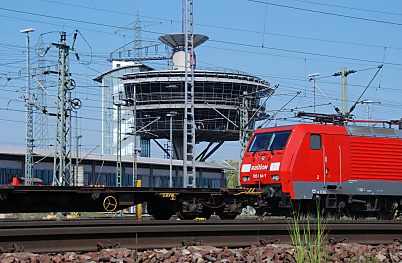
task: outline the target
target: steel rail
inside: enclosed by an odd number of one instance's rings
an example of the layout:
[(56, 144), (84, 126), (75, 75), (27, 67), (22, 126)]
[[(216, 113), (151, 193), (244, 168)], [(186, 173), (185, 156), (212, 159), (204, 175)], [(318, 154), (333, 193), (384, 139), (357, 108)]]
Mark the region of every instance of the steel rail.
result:
[[(85, 219), (57, 221), (0, 221), (0, 252), (28, 251), (38, 253), (78, 251), (95, 251), (103, 248), (122, 247), (139, 250), (157, 248), (167, 248), (191, 245), (201, 245), (237, 247), (274, 243), (291, 243), (289, 232), (291, 225), (291, 220), (235, 220), (179, 221), (174, 220), (166, 221), (136, 221), (131, 218), (111, 219), (91, 220)], [(402, 240), (402, 223), (386, 221), (329, 221), (323, 224), (325, 228), (327, 241), (331, 239), (336, 242), (354, 242), (364, 244), (371, 244), (392, 243), (397, 239)], [(309, 225), (313, 233), (316, 228), (315, 222), (311, 221)], [(301, 222), (301, 226), (306, 226), (306, 222)]]

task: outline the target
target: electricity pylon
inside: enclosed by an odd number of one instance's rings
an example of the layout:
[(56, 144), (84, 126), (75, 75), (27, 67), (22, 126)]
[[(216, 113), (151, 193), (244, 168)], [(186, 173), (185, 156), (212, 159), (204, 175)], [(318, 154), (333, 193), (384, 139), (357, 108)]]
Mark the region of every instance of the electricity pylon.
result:
[(77, 109), (80, 105), (77, 99), (72, 100), (71, 93), (75, 86), (75, 82), (70, 78), (69, 65), (69, 51), (74, 49), (74, 44), (77, 33), (74, 34), (74, 39), (72, 47), (66, 44), (66, 32), (60, 32), (60, 42), (52, 44), (58, 49), (58, 92), (57, 101), (56, 122), (56, 137), (54, 163), (53, 185), (63, 186), (70, 185), (74, 185), (74, 175), (72, 158), (71, 154), (72, 146), (72, 128), (71, 121), (73, 109)]

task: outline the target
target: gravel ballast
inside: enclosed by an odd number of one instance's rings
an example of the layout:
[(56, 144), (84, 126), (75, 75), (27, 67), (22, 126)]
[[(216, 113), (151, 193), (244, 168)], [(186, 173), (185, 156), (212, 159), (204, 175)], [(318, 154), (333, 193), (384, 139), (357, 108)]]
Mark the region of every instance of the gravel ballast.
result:
[[(4, 263), (23, 262), (53, 262), (57, 263), (64, 262), (147, 262), (151, 263), (160, 262), (192, 262), (196, 263), (217, 262), (225, 263), (230, 262), (296, 262), (295, 248), (291, 245), (273, 244), (262, 246), (254, 246), (234, 249), (228, 248), (220, 248), (208, 246), (191, 246), (168, 249), (157, 249), (137, 252), (133, 250), (121, 248), (115, 249), (104, 249), (98, 252), (78, 253), (71, 252), (60, 254), (35, 254), (27, 252), (11, 253), (4, 253), (0, 254), (0, 262)], [(322, 262), (395, 262), (402, 263), (402, 245), (400, 241), (396, 241), (392, 244), (374, 246), (349, 243), (333, 243), (325, 246), (323, 256)]]

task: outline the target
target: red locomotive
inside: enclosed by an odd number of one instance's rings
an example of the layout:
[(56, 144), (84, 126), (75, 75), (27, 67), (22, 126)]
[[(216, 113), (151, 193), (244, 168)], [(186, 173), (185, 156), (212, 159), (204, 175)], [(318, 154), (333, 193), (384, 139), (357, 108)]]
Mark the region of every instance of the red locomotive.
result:
[(338, 215), (347, 213), (357, 217), (373, 215), (383, 218), (389, 218), (395, 215), (402, 206), (402, 130), (397, 130), (390, 128), (378, 128), (366, 126), (351, 126), (315, 124), (299, 124), (290, 126), (257, 129), (252, 136), (243, 158), (240, 174), (241, 185), (245, 187), (257, 187), (265, 190), (267, 205), (263, 208), (257, 209), (259, 213), (265, 212), (282, 215), (291, 211), (296, 206), (305, 212), (315, 207), (318, 199), (321, 208)]

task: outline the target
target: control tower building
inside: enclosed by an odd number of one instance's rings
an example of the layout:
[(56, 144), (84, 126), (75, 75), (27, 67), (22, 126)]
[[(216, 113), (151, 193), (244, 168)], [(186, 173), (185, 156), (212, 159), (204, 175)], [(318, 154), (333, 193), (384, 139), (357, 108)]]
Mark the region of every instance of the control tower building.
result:
[[(208, 158), (226, 141), (238, 141), (244, 135), (244, 130), (253, 130), (256, 121), (266, 118), (265, 109), (260, 103), (261, 98), (271, 96), (274, 91), (267, 81), (251, 75), (239, 73), (194, 69), (194, 99), (196, 134), (195, 132), (196, 143), (207, 142), (202, 150), (198, 145), (196, 151), (197, 161), (204, 161)], [(122, 75), (119, 79), (124, 87), (124, 96), (130, 101), (137, 101), (129, 106), (132, 112), (136, 114), (136, 127), (148, 127), (140, 133), (142, 140), (155, 140), (168, 157), (169, 151), (158, 140), (169, 138), (171, 128), (173, 135), (173, 150), (175, 159), (183, 159), (183, 131), (185, 79), (185, 68), (184, 33), (161, 35), (158, 39), (172, 49), (171, 68), (167, 70), (152, 70), (142, 66), (136, 71), (131, 70)], [(194, 48), (209, 40), (206, 35), (194, 34)], [(172, 118), (172, 126), (170, 126), (170, 118)]]

